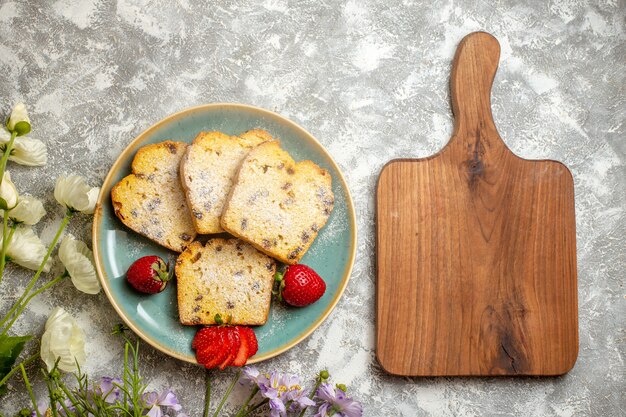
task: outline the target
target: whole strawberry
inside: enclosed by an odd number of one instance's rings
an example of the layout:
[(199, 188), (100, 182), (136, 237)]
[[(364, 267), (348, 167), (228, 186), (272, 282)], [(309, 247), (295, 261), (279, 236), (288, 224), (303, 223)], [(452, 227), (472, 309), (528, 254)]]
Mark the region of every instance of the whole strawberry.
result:
[(168, 270), (168, 266), (163, 259), (157, 256), (145, 256), (135, 261), (128, 270), (126, 276), (128, 282), (138, 291), (149, 294), (154, 294), (164, 290), (172, 275)]
[(275, 280), (279, 282), (278, 297), (293, 306), (302, 307), (313, 303), (322, 297), (326, 289), (326, 285), (322, 278), (311, 268), (302, 264), (295, 264), (287, 267), (284, 274), (276, 273)]

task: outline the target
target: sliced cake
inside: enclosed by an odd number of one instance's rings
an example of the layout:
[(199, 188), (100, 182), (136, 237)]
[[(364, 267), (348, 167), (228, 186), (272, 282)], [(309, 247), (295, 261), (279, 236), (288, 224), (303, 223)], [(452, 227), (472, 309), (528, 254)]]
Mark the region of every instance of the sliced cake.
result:
[(282, 149), (277, 142), (265, 142), (249, 152), (242, 164), (222, 214), (221, 223), (224, 230), (250, 243), (263, 252), (287, 264), (294, 264), (299, 261), (315, 239), (320, 229), (326, 224), (334, 205), (331, 174), (310, 161), (303, 161), (295, 163), (288, 153)]
[(244, 158), (250, 150), (262, 143), (273, 139), (268, 132), (256, 128), (239, 136), (230, 136), (220, 132), (201, 132), (194, 140), (185, 153), (180, 166), (180, 178), (192, 213), (192, 217), (196, 231), (201, 234), (211, 234), (224, 232), (219, 222), (224, 204), (232, 186), (234, 178)]
[(215, 315), (219, 314), (223, 321), (243, 325), (260, 325), (265, 323), (268, 318), (273, 280), (276, 269), (275, 261), (257, 250), (252, 246), (238, 239), (213, 238), (203, 245), (200, 241), (193, 242), (178, 258), (175, 271), (177, 283), (179, 316), (181, 323), (186, 325), (215, 324)]
[(144, 146), (137, 151), (131, 166), (132, 173), (123, 179), (111, 189), (111, 198), (115, 214), (127, 227), (169, 249), (181, 252), (194, 240), (196, 233), (183, 190), (178, 175), (179, 165), (188, 144), (180, 142), (166, 141), (160, 143)]

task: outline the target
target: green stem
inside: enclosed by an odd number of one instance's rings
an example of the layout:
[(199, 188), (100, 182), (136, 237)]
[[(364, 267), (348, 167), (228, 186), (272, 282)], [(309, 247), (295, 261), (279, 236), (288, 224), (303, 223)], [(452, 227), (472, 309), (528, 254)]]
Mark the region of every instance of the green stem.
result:
[(33, 355), (11, 369), (0, 381), (0, 387), (4, 385), (10, 378), (10, 377), (20, 369), (20, 365), (24, 365), (25, 366), (29, 364), (38, 358), (39, 358), (39, 353)]
[(205, 385), (206, 383), (205, 400), (203, 416), (204, 417), (208, 417), (210, 409), (211, 384), (211, 374), (208, 370), (206, 373)]
[(235, 417), (241, 417), (246, 410), (247, 407), (250, 402), (258, 392), (260, 388), (256, 385), (250, 395), (242, 406), (237, 413)]
[(26, 372), (23, 363), (20, 363), (19, 367), (21, 371), (24, 381), (34, 408), (37, 416), (41, 417), (34, 394), (32, 390), (31, 385), (26, 374)]
[(266, 398), (257, 404), (251, 407), (242, 417), (246, 417), (247, 416), (254, 411), (260, 407), (268, 403), (269, 403), (269, 399)]
[(8, 245), (12, 236), (12, 232), (10, 237), (7, 235), (8, 221), (10, 210), (5, 210), (3, 214), (3, 225), (2, 244), (2, 248), (0, 252), (0, 283), (3, 279), (6, 262), (6, 254)]
[(66, 406), (64, 401), (59, 401), (59, 403), (63, 409), (65, 413), (65, 416), (68, 417), (74, 416), (75, 414), (70, 411), (67, 406)]
[[(316, 383), (309, 395), (309, 399), (311, 399), (312, 400), (317, 390), (321, 384), (322, 380), (322, 379), (319, 375), (316, 380)], [(303, 417), (308, 407), (304, 407), (298, 416), (299, 417)]]
[(51, 378), (50, 379), (43, 368), (41, 369), (40, 369), (43, 376), (50, 399), (50, 410), (52, 411), (53, 417), (58, 417), (57, 407), (56, 404), (59, 401), (55, 398), (53, 398), (53, 384)]
[(238, 371), (235, 376), (235, 377), (229, 386), (221, 401), (213, 415), (213, 417), (218, 417), (221, 410), (227, 399), (231, 393), (234, 388), (235, 385), (239, 379), (241, 372), (242, 371)]
[(0, 336), (4, 336), (11, 327), (15, 321), (19, 318), (23, 311), (32, 299), (42, 292), (53, 286), (62, 280), (67, 277), (67, 273), (65, 272), (51, 281), (41, 287), (34, 292), (26, 298), (20, 307), (17, 311), (12, 319), (0, 335)]
[(2, 320), (0, 326), (4, 327), (4, 334), (9, 330), (10, 326), (5, 326), (5, 323), (10, 319), (13, 314), (20, 306), (23, 301), (28, 295), (36, 283), (46, 264), (63, 231), (73, 215), (73, 212), (68, 210), (65, 215), (61, 224), (55, 236), (48, 249), (48, 250), (35, 274), (27, 286), (24, 292), (20, 298), (13, 306)]
[(65, 385), (66, 384), (58, 384), (58, 385), (65, 394), (72, 404), (76, 404), (77, 402), (76, 398), (74, 397), (70, 391)]
[(2, 157), (0, 160), (0, 185), (1, 185), (8, 159), (11, 153), (13, 146), (14, 141), (17, 136), (17, 131), (16, 133), (15, 131), (11, 133), (11, 138), (9, 142), (7, 144)]

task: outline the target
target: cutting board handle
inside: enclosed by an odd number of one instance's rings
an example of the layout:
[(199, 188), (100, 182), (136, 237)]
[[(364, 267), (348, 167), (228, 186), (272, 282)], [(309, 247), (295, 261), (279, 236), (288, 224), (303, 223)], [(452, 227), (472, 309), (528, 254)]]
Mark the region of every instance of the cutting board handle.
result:
[(457, 49), (453, 64), (451, 75), (451, 94), (452, 108), (455, 119), (455, 130), (449, 145), (454, 147), (456, 142), (464, 148), (466, 144), (464, 138), (478, 138), (486, 148), (505, 147), (497, 132), (491, 110), (490, 98), (492, 85), (499, 62), (500, 48), (498, 41), (494, 36), (485, 32), (474, 32), (463, 38)]

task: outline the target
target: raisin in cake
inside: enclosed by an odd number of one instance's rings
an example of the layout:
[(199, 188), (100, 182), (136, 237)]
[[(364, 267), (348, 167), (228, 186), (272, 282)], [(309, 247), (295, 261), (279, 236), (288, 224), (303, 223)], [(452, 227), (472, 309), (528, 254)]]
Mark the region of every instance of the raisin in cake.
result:
[(263, 252), (287, 264), (294, 264), (299, 261), (315, 239), (320, 229), (326, 224), (334, 205), (331, 175), (311, 161), (295, 162), (286, 151), (282, 150), (277, 142), (266, 142), (250, 151), (243, 162), (222, 214), (221, 225), (228, 232), (250, 243)]
[(230, 136), (220, 132), (201, 132), (187, 149), (180, 165), (180, 178), (192, 213), (192, 217), (196, 231), (201, 234), (211, 234), (224, 232), (219, 222), (224, 204), (232, 186), (234, 178), (244, 158), (251, 149), (264, 142), (272, 139), (270, 134), (260, 129), (256, 129), (244, 133), (239, 136)]
[(180, 142), (166, 141), (161, 143), (144, 146), (137, 151), (131, 166), (132, 174), (124, 178), (111, 189), (111, 198), (115, 214), (127, 227), (169, 249), (180, 252), (193, 241), (196, 235), (191, 216), (179, 179), (178, 173), (180, 161), (184, 154), (187, 144)]
[(224, 321), (231, 317), (230, 323), (244, 325), (260, 325), (265, 323), (268, 318), (273, 280), (276, 269), (275, 261), (257, 250), (252, 246), (238, 239), (213, 238), (204, 245), (198, 241), (193, 242), (178, 258), (175, 270), (177, 282), (179, 316), (181, 323), (186, 325), (215, 324), (215, 315), (219, 314)]

